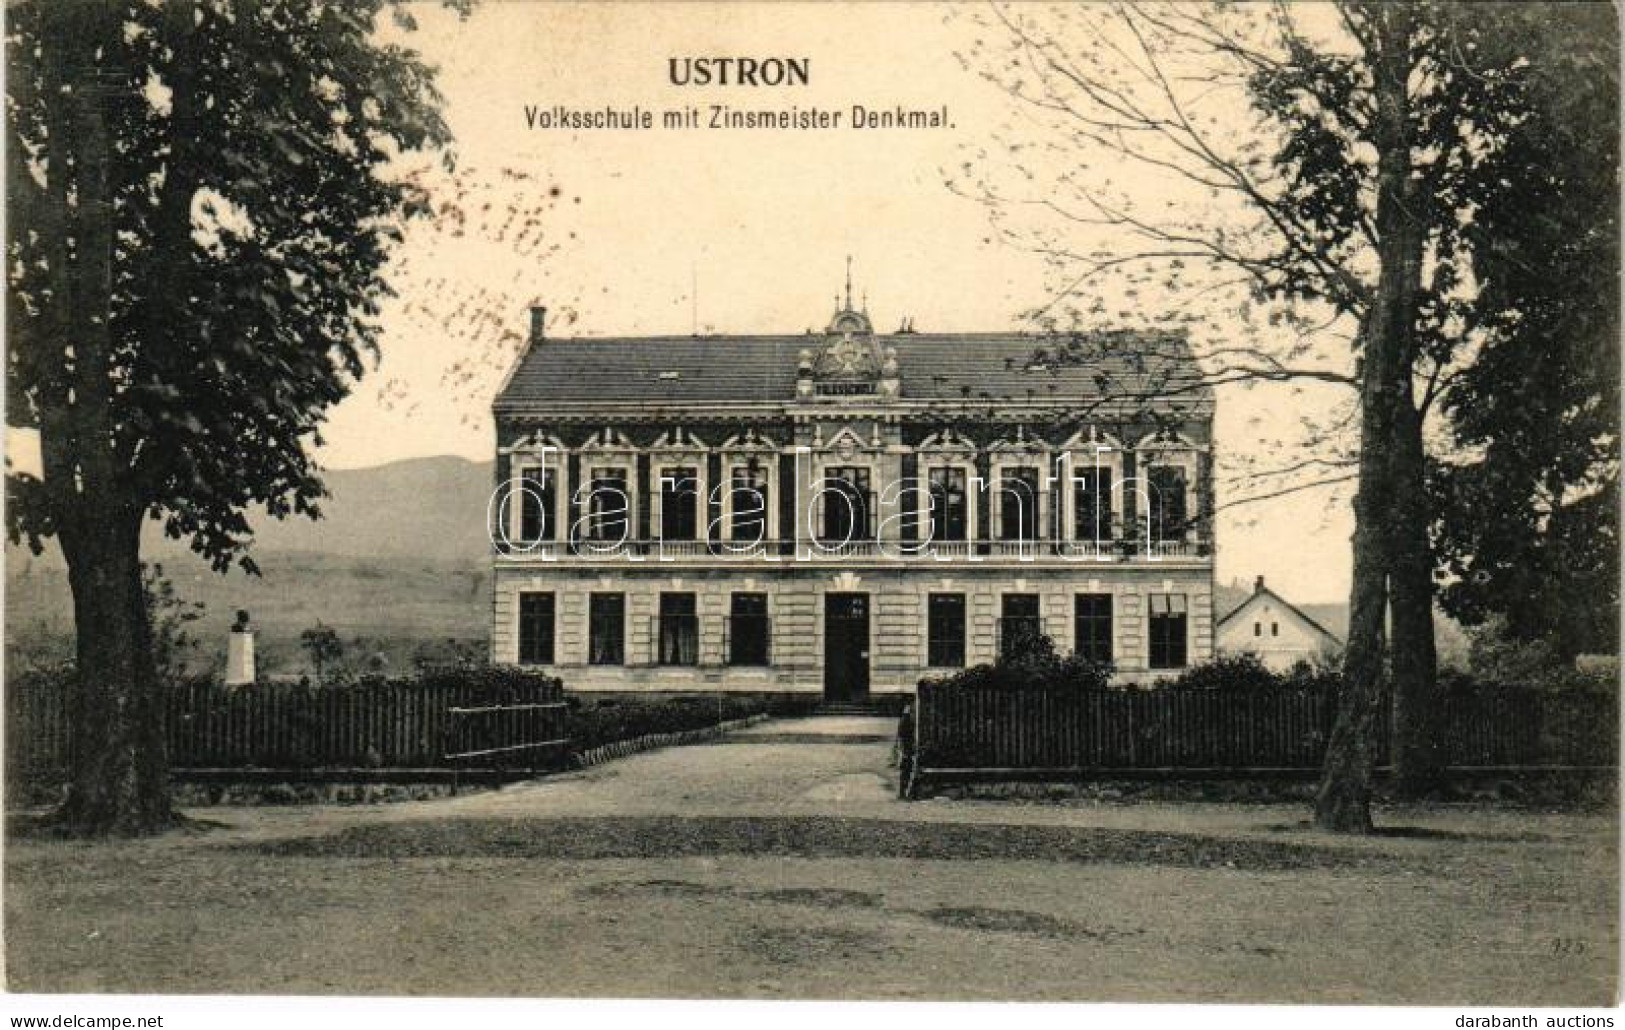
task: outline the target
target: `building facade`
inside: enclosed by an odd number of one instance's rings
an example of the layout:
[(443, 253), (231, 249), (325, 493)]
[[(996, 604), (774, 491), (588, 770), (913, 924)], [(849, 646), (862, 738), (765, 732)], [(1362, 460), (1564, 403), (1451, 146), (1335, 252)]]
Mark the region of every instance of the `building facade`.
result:
[(1113, 663), (1121, 680), (1145, 682), (1209, 657), (1213, 649), (1212, 404), (1182, 336), (1120, 333), (1056, 335), (978, 334), (876, 333), (848, 289), (824, 331), (785, 336), (552, 339), (544, 335), (545, 309), (534, 309), (529, 344), (495, 400), (497, 483), (487, 511), (494, 548), (492, 659), (547, 668), (575, 691), (773, 691), (850, 704), (910, 692), (919, 679), (988, 661), (1034, 634)]
[(1287, 671), (1300, 662), (1333, 659), (1342, 649), (1342, 641), (1301, 610), (1267, 587), (1263, 576), (1257, 576), (1253, 594), (1220, 619), (1216, 627), (1218, 651), (1227, 654), (1253, 653), (1268, 667), (1277, 671)]

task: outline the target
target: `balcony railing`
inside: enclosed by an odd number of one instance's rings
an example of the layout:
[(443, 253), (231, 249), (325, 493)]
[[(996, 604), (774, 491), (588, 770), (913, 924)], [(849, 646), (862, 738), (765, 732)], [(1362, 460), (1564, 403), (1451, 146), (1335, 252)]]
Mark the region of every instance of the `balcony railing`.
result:
[(986, 539), (930, 542), (891, 540), (864, 540), (839, 543), (810, 540), (714, 541), (629, 540), (622, 542), (596, 540), (521, 542), (497, 546), (497, 553), (510, 558), (550, 561), (602, 561), (617, 560), (694, 562), (773, 560), (837, 561), (859, 559), (893, 559), (907, 562), (1001, 560), (1132, 562), (1153, 559), (1212, 557), (1212, 537), (1193, 534), (1182, 540), (1146, 541), (1138, 538), (1099, 541)]

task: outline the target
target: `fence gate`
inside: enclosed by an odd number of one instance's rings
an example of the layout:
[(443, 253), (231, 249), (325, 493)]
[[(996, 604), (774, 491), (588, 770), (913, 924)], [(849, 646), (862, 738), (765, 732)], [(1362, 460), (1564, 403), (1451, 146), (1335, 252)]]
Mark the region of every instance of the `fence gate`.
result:
[(520, 773), (561, 767), (568, 760), (567, 704), (561, 701), (450, 705), (445, 756), (446, 763), (459, 771), (471, 767), (502, 772)]

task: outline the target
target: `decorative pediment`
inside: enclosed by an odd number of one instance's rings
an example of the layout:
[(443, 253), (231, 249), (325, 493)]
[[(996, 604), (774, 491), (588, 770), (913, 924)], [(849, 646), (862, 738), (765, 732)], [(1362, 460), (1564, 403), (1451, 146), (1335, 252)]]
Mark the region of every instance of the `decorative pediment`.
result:
[(583, 451), (629, 451), (638, 449), (632, 440), (619, 430), (607, 426), (602, 429), (590, 435), (579, 449)]
[(845, 330), (822, 350), (815, 360), (813, 370), (815, 380), (821, 382), (833, 380), (846, 381), (873, 381), (878, 379), (883, 357), (878, 345), (871, 336), (858, 337), (850, 330)]
[(977, 449), (976, 445), (956, 430), (948, 427), (928, 435), (918, 446), (917, 450), (924, 452), (936, 452), (975, 453)]
[(700, 438), (679, 426), (658, 435), (651, 445), (651, 450), (682, 451), (708, 451), (708, 445)]
[(1093, 453), (1101, 450), (1108, 451), (1121, 451), (1123, 446), (1120, 440), (1112, 434), (1100, 431), (1092, 425), (1084, 429), (1080, 429), (1069, 437), (1060, 446), (1060, 450)]
[(1136, 451), (1185, 451), (1202, 450), (1200, 446), (1176, 430), (1165, 428), (1146, 434), (1136, 445)]
[(1023, 425), (1018, 425), (1014, 436), (1009, 438), (996, 441), (990, 445), (989, 450), (995, 452), (1025, 454), (1033, 454), (1042, 453), (1048, 450), (1048, 446), (1042, 439), (1030, 436)]
[(721, 450), (729, 452), (776, 452), (780, 449), (778, 443), (757, 431), (754, 427), (747, 427), (744, 432), (728, 437), (721, 446)]
[(834, 454), (844, 460), (848, 460), (860, 452), (873, 449), (872, 445), (866, 442), (850, 427), (844, 427), (827, 441), (822, 440), (820, 431), (815, 436), (814, 443), (820, 449)]
[(499, 453), (539, 453), (549, 450), (562, 453), (566, 450), (564, 443), (556, 436), (538, 430), (521, 437), (505, 448), (499, 449)]

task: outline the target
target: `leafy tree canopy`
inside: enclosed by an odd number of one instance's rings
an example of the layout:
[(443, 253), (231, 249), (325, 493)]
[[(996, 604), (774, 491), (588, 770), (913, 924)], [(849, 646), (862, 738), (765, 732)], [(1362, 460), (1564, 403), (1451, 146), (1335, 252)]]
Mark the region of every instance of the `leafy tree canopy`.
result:
[(8, 423), (40, 432), (44, 477), (9, 476), (8, 533), (38, 547), (84, 510), (133, 509), (156, 518), (222, 571), (236, 559), (252, 572), (244, 508), (261, 504), (272, 516), (315, 515), (322, 487), (309, 455), (326, 410), (347, 394), (377, 343), (378, 302), (389, 293), (382, 269), (405, 218), (425, 211), (425, 197), (387, 174), (392, 159), (449, 142), (430, 69), (411, 50), (380, 37), (412, 27), (406, 14), (380, 0), (175, 0), (165, 3), (24, 3), (8, 10), (9, 276)]
[(1498, 30), (1486, 37), (1485, 47), (1516, 51), (1518, 75), (1509, 107), (1519, 114), (1485, 174), (1492, 185), (1467, 228), (1477, 293), (1467, 313), (1477, 346), (1473, 361), (1452, 377), (1442, 398), (1454, 447), (1434, 468), (1435, 541), (1448, 580), (1440, 596), (1446, 611), (1472, 626), (1498, 616), (1508, 637), (1526, 642), (1546, 639), (1563, 659), (1585, 650), (1617, 650), (1619, 381), (1618, 33), (1613, 8), (1603, 5), (1498, 5), (1478, 14)]

